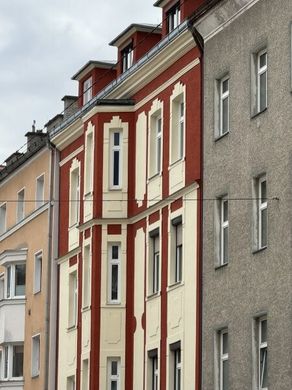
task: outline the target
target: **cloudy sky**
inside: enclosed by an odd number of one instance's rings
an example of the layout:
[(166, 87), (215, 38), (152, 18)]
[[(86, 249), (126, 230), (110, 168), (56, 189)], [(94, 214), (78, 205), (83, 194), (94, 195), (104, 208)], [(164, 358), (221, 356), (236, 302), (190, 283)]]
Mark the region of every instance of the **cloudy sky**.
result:
[(0, 0), (0, 133), (1, 137), (0, 146), (0, 164), (13, 152), (21, 147), (25, 142), (24, 134), (31, 129), (32, 121), (36, 119), (36, 127), (41, 129), (47, 121), (62, 110), (61, 98), (67, 94), (75, 95), (77, 91), (77, 83), (71, 80), (72, 75), (84, 65), (89, 59), (100, 60), (116, 60), (116, 49), (108, 46), (109, 42), (131, 23), (149, 23), (158, 24), (161, 19), (161, 11), (153, 6), (154, 0)]

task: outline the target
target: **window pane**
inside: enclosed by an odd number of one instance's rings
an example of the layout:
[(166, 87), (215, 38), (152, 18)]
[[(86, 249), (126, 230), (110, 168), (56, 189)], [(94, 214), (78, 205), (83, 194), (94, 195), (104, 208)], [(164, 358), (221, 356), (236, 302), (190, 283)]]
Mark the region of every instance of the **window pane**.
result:
[(15, 268), (15, 296), (24, 296), (25, 294), (25, 265), (23, 264), (19, 265), (16, 265)]
[(113, 300), (117, 300), (118, 298), (118, 266), (119, 265), (116, 264), (112, 265), (112, 273), (111, 290), (111, 299)]
[(111, 390), (117, 390), (117, 381), (111, 381)]
[(111, 374), (113, 375), (117, 375), (118, 373), (118, 366), (117, 361), (112, 361), (111, 364)]
[(228, 390), (228, 377), (229, 365), (228, 360), (224, 360), (226, 361), (223, 361), (222, 368), (223, 371), (222, 376), (222, 390)]
[(119, 159), (120, 153), (119, 151), (114, 151), (114, 158), (113, 175), (113, 185), (119, 185), (119, 167), (120, 163)]
[(267, 197), (266, 184), (266, 180), (262, 181), (261, 180), (260, 186), (261, 184), (261, 203), (262, 203), (266, 202)]
[(10, 294), (11, 282), (11, 267), (9, 267), (11, 266), (7, 267), (7, 290), (6, 292), (7, 298), (10, 298)]
[(260, 75), (260, 111), (264, 110), (267, 106), (267, 96), (266, 98), (267, 90), (267, 72), (264, 72), (264, 73)]
[(228, 202), (227, 200), (223, 200), (223, 222), (229, 221), (228, 220)]
[(263, 53), (260, 57), (260, 68), (264, 67), (267, 63), (267, 53)]
[(262, 343), (267, 341), (267, 320), (264, 320), (260, 322), (261, 326), (261, 338), (260, 342)]
[(13, 363), (12, 376), (15, 377), (22, 377), (23, 375), (23, 346), (13, 346)]
[(261, 211), (261, 247), (267, 246), (267, 208), (266, 208)]
[(4, 378), (7, 378), (8, 376), (8, 346), (5, 346), (4, 349)]
[(228, 262), (228, 228), (224, 228), (223, 231), (223, 262), (226, 263)]
[(224, 93), (228, 92), (229, 86), (229, 79), (227, 79), (223, 81), (222, 84), (222, 93)]
[(260, 386), (261, 388), (265, 388), (268, 386), (267, 383), (267, 348), (262, 348), (260, 351)]
[(119, 146), (120, 144), (120, 133), (118, 132), (119, 133), (114, 133), (114, 144), (115, 146)]
[(222, 336), (222, 352), (223, 354), (227, 354), (228, 352), (228, 333), (223, 333)]
[(119, 255), (119, 247), (117, 245), (113, 245), (112, 248), (112, 259), (118, 259)]
[(228, 120), (229, 115), (228, 98), (225, 98), (222, 103), (222, 132), (223, 134), (227, 132), (228, 130)]

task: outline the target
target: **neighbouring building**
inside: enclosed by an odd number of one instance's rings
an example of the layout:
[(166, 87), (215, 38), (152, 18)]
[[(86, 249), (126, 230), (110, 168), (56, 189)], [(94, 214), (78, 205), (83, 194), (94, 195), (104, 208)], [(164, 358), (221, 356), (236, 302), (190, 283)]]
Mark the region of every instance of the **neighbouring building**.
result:
[(7, 390), (25, 390), (56, 389), (54, 384), (55, 347), (56, 300), (54, 296), (56, 287), (56, 267), (51, 266), (54, 248), (52, 229), (53, 223), (56, 216), (53, 205), (50, 201), (53, 195), (52, 188), (57, 188), (54, 181), (55, 151), (48, 141), (47, 133), (33, 130), (27, 133), (27, 148), (23, 153), (17, 152), (8, 157), (0, 172), (0, 389)]
[(203, 256), (203, 329), (202, 390), (209, 390), (265, 390), (292, 389), (292, 374), (291, 370), (292, 352), (291, 332), (292, 324), (291, 270), (292, 248), (291, 232), (292, 220), (291, 208), (292, 192), (291, 164), (292, 148), (291, 40), (292, 0), (223, 0), (195, 25), (204, 40), (204, 149)]
[(201, 50), (190, 22), (190, 16), (204, 14), (211, 1), (192, 0), (181, 2), (158, 0), (155, 5), (162, 8), (163, 19), (162, 28), (141, 24), (132, 24), (110, 43), (118, 50), (118, 63), (90, 61), (72, 77), (79, 83), (78, 96), (64, 96), (64, 116), (56, 116), (46, 126), (51, 141), (60, 152), (59, 170), (60, 184), (59, 194), (60, 212), (59, 216), (58, 289), (58, 344), (57, 375), (58, 389), (159, 390), (200, 389), (200, 234), (201, 160)]

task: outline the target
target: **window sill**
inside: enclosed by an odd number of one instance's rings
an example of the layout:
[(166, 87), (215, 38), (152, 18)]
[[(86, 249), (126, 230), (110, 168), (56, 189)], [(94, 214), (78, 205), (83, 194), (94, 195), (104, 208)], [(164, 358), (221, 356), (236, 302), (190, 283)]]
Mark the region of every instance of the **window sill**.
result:
[(122, 191), (122, 187), (120, 186), (118, 187), (111, 187), (110, 186), (109, 191)]
[(251, 115), (251, 119), (257, 118), (258, 116), (267, 111), (268, 108), (266, 106), (266, 108), (262, 110)]
[(87, 197), (93, 196), (93, 191), (91, 190), (87, 192), (84, 194), (84, 199), (89, 198)]
[(82, 313), (89, 311), (90, 311), (91, 307), (90, 305), (85, 305), (87, 306), (82, 307)]
[(258, 248), (253, 250), (252, 253), (252, 254), (256, 254), (261, 252), (267, 249), (267, 246), (263, 246), (265, 247)]
[(155, 174), (148, 178), (148, 183), (156, 178), (157, 178), (162, 176), (162, 172), (159, 172)]
[(221, 269), (222, 269), (228, 266), (229, 262), (227, 262), (223, 264), (219, 264), (215, 266), (215, 271)]
[(169, 165), (168, 170), (170, 170), (174, 167), (178, 165), (183, 163), (184, 161), (185, 163), (185, 157), (183, 157), (181, 158), (177, 160), (176, 160)]
[(120, 301), (116, 302), (115, 301), (111, 302), (110, 301), (106, 303), (108, 304), (106, 305), (111, 306), (120, 306), (121, 304), (121, 302)]
[(182, 281), (177, 281), (179, 282), (175, 282), (171, 284), (167, 287), (167, 292), (170, 291), (174, 290), (180, 287), (184, 286), (184, 282)]
[(31, 378), (34, 379), (35, 379), (39, 378), (40, 374), (39, 372), (35, 374), (32, 374)]
[(229, 135), (230, 131), (229, 129), (227, 132), (221, 135), (215, 137), (214, 142), (217, 143), (215, 142), (219, 141), (228, 135)]
[(68, 327), (67, 326), (67, 331), (68, 333), (73, 331), (76, 330), (77, 330), (77, 324), (73, 324), (75, 325), (72, 325)]
[(156, 298), (160, 297), (161, 293), (160, 295), (160, 291), (153, 293), (149, 295), (147, 295), (146, 300), (146, 301), (150, 301), (155, 299)]

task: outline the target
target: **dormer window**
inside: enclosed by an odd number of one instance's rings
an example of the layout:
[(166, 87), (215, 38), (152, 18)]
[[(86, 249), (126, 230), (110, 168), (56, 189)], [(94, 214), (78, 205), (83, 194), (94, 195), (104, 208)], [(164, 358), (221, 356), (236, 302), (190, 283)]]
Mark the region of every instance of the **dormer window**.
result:
[(91, 77), (84, 81), (83, 86), (83, 103), (84, 105), (89, 102), (92, 98), (92, 77)]
[(131, 42), (131, 44), (127, 46), (121, 51), (122, 59), (122, 72), (124, 72), (130, 68), (132, 66), (133, 62), (133, 45)]
[(180, 6), (178, 2), (175, 6), (170, 9), (167, 13), (168, 29), (168, 33), (169, 33), (175, 29), (180, 23), (181, 15)]

